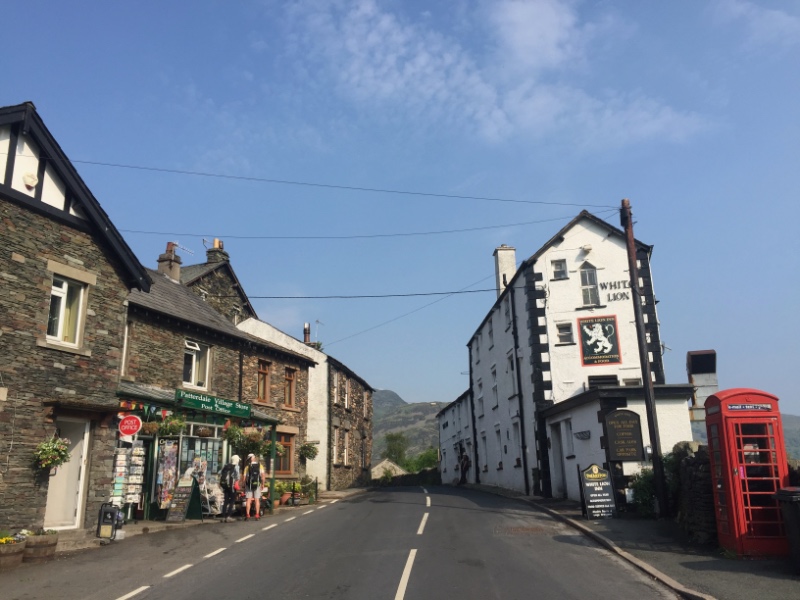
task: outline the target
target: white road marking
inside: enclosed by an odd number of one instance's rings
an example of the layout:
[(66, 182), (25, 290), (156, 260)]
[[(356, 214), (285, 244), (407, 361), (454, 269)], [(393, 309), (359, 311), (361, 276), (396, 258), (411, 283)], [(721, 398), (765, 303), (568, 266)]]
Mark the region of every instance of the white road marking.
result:
[(338, 499), (335, 499), (331, 501), (330, 504), (334, 504), (334, 503), (338, 502)]
[(428, 490), (427, 492), (426, 488), (422, 487), (423, 493), (428, 494)]
[(296, 519), (296, 516), (292, 517), (286, 518), (284, 522), (288, 522), (293, 520)]
[(163, 576), (164, 578), (168, 578), (173, 576), (192, 567), (194, 565), (190, 564), (188, 564), (181, 567)]
[(226, 548), (221, 548), (211, 553), (204, 556), (204, 558), (210, 558), (226, 550)]
[(426, 506), (429, 507), (431, 506), (431, 501), (429, 496), (426, 496)]
[(116, 599), (117, 600), (127, 600), (142, 592), (150, 587), (151, 586), (143, 586), (127, 594)]
[(422, 535), (425, 525), (429, 515), (430, 514), (426, 512), (423, 516), (421, 523), (417, 532), (417, 535)]
[(322, 504), (317, 507), (320, 509), (325, 508), (326, 505), (324, 504)]
[(255, 536), (255, 534), (250, 534), (246, 536), (235, 541), (235, 543), (239, 543), (244, 541)]
[(302, 516), (313, 513), (314, 511), (314, 509), (308, 511), (302, 514), (304, 515)]
[(395, 600), (403, 600), (413, 564), (417, 550), (415, 549), (411, 549), (398, 588), (395, 598)]
[(273, 528), (277, 526), (277, 524), (272, 524), (268, 526), (263, 528), (262, 531), (266, 531)]

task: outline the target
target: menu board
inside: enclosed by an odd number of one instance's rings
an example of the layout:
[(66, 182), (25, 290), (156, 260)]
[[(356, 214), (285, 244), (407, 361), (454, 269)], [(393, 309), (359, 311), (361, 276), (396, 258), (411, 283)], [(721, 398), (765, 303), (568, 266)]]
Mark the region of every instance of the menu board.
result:
[(587, 519), (607, 518), (616, 516), (616, 505), (613, 488), (609, 472), (594, 464), (581, 473), (582, 491), (586, 509)]
[(203, 519), (200, 495), (196, 480), (192, 477), (187, 478), (181, 478), (174, 490), (166, 519), (167, 522), (184, 522), (187, 518), (194, 519)]
[(638, 413), (628, 410), (616, 410), (606, 415), (606, 424), (608, 455), (609, 461), (640, 461), (644, 459), (641, 426), (641, 419)]

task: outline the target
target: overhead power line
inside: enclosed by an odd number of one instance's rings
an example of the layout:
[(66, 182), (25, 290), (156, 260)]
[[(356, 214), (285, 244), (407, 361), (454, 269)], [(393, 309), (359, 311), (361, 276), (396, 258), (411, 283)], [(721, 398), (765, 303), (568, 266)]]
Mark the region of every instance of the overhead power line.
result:
[[(421, 232), (402, 232), (378, 234), (330, 235), (313, 236), (309, 235), (241, 235), (217, 233), (198, 233), (151, 231), (119, 229), (123, 233), (146, 235), (197, 237), (213, 237), (229, 239), (254, 240), (338, 240), (361, 239), (421, 236), (429, 236), (472, 232), (477, 231), (525, 226), (563, 220), (573, 218), (573, 216), (569, 216), (516, 223), (493, 225), (460, 229), (440, 230)], [(616, 213), (619, 209), (615, 208), (597, 212), (599, 216), (612, 212)]]
[[(446, 296), (460, 294), (487, 292), (496, 292), (495, 288), (489, 289), (467, 290), (452, 291), (393, 294), (367, 295), (336, 295), (314, 296), (260, 296), (248, 295), (248, 299), (290, 299), (294, 300), (299, 299), (358, 299), (381, 298), (407, 297), (430, 296)], [(219, 298), (240, 297), (236, 295), (216, 295), (212, 297)]]
[[(289, 185), (364, 192), (428, 197), (448, 199), (459, 199), (511, 203), (542, 205), (587, 207), (596, 208), (617, 208), (614, 206), (606, 205), (546, 201), (526, 200), (507, 198), (476, 196), (417, 191), (365, 187), (303, 181), (236, 175), (179, 169), (174, 169), (98, 161), (75, 159), (69, 159), (73, 163), (123, 169), (192, 176), (284, 185)], [(59, 159), (50, 157), (45, 157), (52, 162)]]

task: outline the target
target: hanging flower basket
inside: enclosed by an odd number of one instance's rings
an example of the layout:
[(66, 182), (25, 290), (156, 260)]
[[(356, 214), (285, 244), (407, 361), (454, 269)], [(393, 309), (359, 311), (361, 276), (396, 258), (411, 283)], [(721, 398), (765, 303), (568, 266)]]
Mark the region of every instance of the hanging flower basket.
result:
[(34, 451), (34, 463), (37, 469), (45, 470), (54, 468), (66, 463), (70, 460), (70, 439), (54, 437), (37, 445)]
[(300, 458), (304, 460), (314, 460), (318, 453), (318, 446), (315, 444), (306, 443), (301, 445), (298, 450)]
[(152, 436), (158, 433), (160, 427), (160, 423), (153, 421), (149, 421), (142, 424), (141, 431), (143, 435), (147, 435)]
[(195, 433), (197, 437), (206, 438), (211, 437), (213, 433), (212, 429), (208, 427), (199, 427), (195, 429)]
[(174, 436), (179, 435), (183, 430), (186, 422), (181, 418), (173, 415), (165, 418), (160, 424), (158, 432), (160, 436)]

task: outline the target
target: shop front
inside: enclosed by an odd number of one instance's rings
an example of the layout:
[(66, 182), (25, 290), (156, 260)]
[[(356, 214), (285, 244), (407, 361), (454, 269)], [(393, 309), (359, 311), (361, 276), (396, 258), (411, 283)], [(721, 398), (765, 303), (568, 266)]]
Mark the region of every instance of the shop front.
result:
[(126, 417), (135, 416), (141, 420), (141, 427), (132, 435), (129, 429), (119, 430), (114, 462), (113, 485), (109, 502), (121, 508), (126, 520), (165, 520), (173, 503), (173, 495), (180, 480), (194, 479), (200, 493), (203, 516), (218, 516), (222, 507), (222, 494), (216, 478), (232, 452), (224, 433), (231, 424), (264, 430), (277, 422), (250, 409), (251, 405), (184, 390), (171, 390), (123, 382), (118, 392), (120, 425)]

